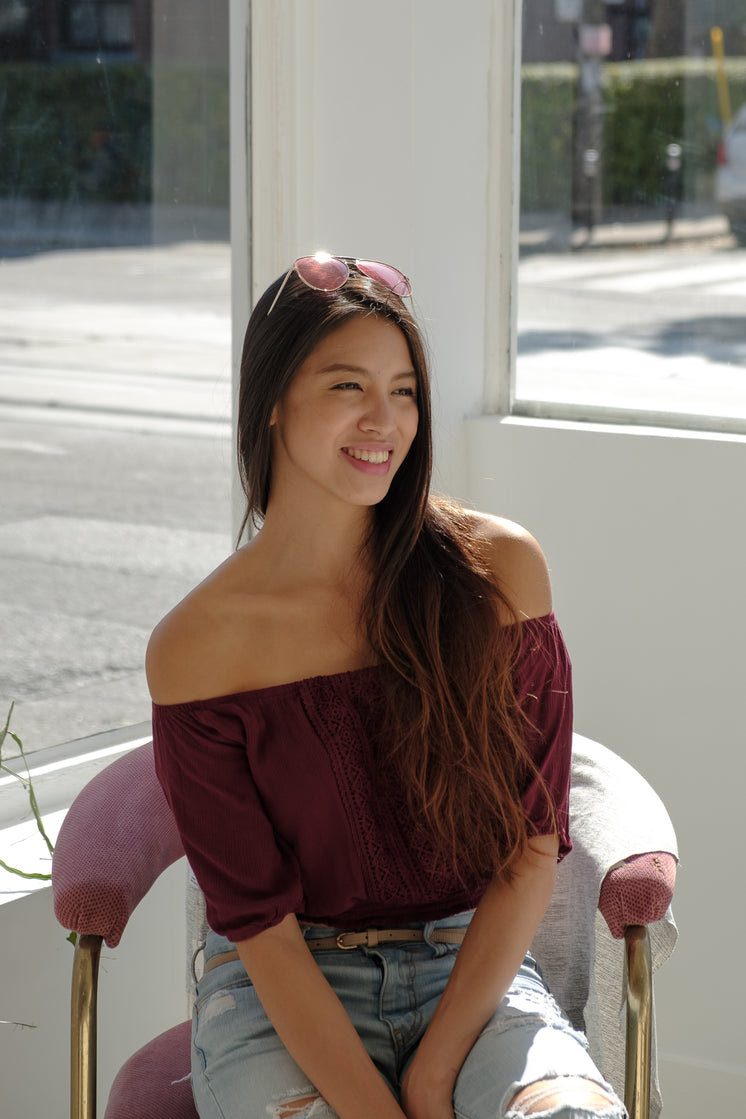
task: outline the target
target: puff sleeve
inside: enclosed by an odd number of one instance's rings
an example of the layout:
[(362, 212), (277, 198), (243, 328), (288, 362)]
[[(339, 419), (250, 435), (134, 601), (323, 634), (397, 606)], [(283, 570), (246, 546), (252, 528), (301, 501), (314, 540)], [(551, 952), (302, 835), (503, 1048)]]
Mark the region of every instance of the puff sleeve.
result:
[(276, 832), (266, 812), (251, 770), (247, 745), (260, 731), (248, 713), (228, 698), (165, 706), (153, 704), (153, 734), (156, 771), (177, 823), (188, 860), (206, 899), (207, 920), (213, 930), (235, 941), (246, 939), (281, 921), (289, 913), (303, 910), (303, 892), (299, 868), (293, 850)]
[(573, 709), (570, 659), (556, 618), (552, 613), (544, 617), (532, 619), (521, 624), (521, 644), (514, 671), (514, 686), (517, 698), (527, 719), (527, 747), (541, 778), (532, 777), (528, 782), (522, 797), (531, 835), (549, 834), (556, 830), (559, 837), (559, 860), (573, 848), (569, 832), (569, 802), (571, 763)]

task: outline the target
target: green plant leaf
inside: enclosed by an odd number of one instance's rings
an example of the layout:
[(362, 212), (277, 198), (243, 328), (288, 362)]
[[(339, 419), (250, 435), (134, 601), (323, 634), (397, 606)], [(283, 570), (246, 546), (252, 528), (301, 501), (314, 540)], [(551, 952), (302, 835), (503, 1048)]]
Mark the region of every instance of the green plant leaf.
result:
[(8, 714), (4, 728), (0, 732), (0, 765), (2, 762), (2, 750), (6, 737), (9, 733), (10, 722), (14, 706), (14, 702), (11, 702), (10, 708)]
[(0, 858), (0, 868), (10, 873), (29, 880), (51, 881), (51, 873), (31, 872), (25, 872), (18, 868), (13, 867), (7, 864)]
[[(5, 772), (17, 779), (27, 791), (30, 805), (38, 831), (46, 844), (49, 854), (53, 854), (53, 845), (46, 832), (31, 779), (29, 764), (20, 737), (9, 729), (15, 702), (11, 702), (10, 707), (4, 728), (0, 732), (0, 770)], [(2, 746), (9, 735), (19, 748), (21, 758), (26, 769), (26, 778), (2, 763)], [(51, 874), (33, 873), (28, 873), (8, 865), (0, 859), (0, 867), (11, 873), (27, 879), (47, 881), (51, 880)]]

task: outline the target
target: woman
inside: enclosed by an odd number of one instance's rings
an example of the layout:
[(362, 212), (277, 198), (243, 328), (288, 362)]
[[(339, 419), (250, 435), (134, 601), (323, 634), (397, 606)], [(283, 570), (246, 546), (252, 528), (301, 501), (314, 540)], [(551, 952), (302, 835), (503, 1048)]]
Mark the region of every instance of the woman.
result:
[(558, 859), (568, 851), (567, 818), (571, 716), (569, 662), (552, 612), (547, 566), (536, 541), (514, 524), (465, 511), (430, 496), (431, 435), (428, 375), (421, 337), (406, 301), (408, 280), (391, 266), (323, 255), (299, 260), (259, 300), (248, 325), (242, 361), (238, 427), (239, 462), (249, 517), (262, 527), (157, 626), (147, 650), (157, 768), (206, 901), (210, 930), (194, 1016), (193, 1086), (200, 1116), (238, 1119), (246, 1116), (441, 1119), (539, 1115), (622, 1117), (624, 1110), (547, 992), (527, 951), (550, 898)]

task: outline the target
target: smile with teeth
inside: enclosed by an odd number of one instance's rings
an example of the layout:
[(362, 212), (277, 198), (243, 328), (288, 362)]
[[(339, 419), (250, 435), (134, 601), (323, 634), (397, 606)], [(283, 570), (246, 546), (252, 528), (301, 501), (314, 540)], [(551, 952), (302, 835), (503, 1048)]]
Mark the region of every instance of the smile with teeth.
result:
[(385, 463), (389, 458), (392, 452), (388, 450), (375, 451), (371, 450), (359, 450), (355, 448), (343, 448), (344, 452), (348, 455), (358, 460), (378, 464)]

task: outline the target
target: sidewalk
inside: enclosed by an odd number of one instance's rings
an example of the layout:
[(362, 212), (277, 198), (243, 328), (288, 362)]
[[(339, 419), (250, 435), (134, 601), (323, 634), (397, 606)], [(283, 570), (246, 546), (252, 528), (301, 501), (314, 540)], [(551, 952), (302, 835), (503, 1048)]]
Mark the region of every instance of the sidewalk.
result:
[(536, 252), (563, 252), (583, 250), (650, 247), (663, 244), (687, 243), (731, 237), (727, 220), (723, 214), (686, 207), (675, 215), (670, 227), (661, 208), (627, 209), (606, 212), (602, 221), (589, 232), (586, 227), (574, 225), (566, 214), (558, 213), (522, 214), (519, 235), (520, 255)]
[[(0, 199), (0, 257), (65, 248), (69, 249), (138, 246), (186, 241), (229, 241), (228, 211), (205, 207), (93, 204), (36, 201), (21, 199)], [(589, 233), (585, 227), (574, 225), (567, 214), (556, 212), (521, 214), (519, 244), (521, 252), (561, 252), (585, 249), (631, 248), (671, 242), (690, 242), (730, 236), (727, 219), (721, 213), (695, 206), (683, 206), (676, 214), (670, 230), (662, 207), (636, 208), (626, 207), (605, 211), (601, 222)]]
[(25, 199), (0, 198), (0, 258), (56, 249), (72, 249), (141, 246), (187, 241), (226, 242), (230, 239), (228, 210), (215, 207), (138, 204), (84, 203)]

